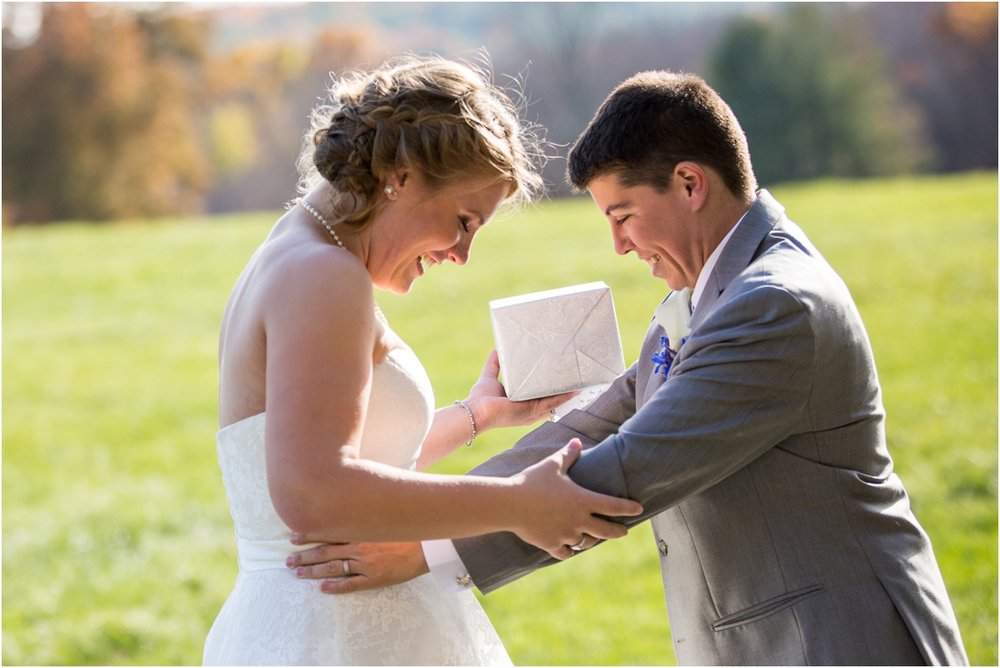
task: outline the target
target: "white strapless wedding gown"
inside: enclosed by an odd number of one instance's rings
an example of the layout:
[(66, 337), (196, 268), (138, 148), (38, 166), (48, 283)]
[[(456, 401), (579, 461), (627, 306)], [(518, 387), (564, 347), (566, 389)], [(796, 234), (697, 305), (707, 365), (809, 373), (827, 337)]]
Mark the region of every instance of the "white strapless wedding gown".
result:
[[(215, 621), (205, 643), (203, 663), (207, 665), (510, 665), (511, 661), (495, 631), (472, 592), (443, 592), (430, 575), (384, 589), (335, 596), (321, 593), (318, 580), (300, 580), (283, 563), (288, 554), (303, 547), (289, 544), (290, 531), (275, 512), (267, 487), (264, 444), (265, 414), (258, 414), (221, 429), (217, 438), (218, 458), (236, 532), (239, 568), (235, 586)], [(368, 414), (362, 441), (361, 457), (412, 470), (433, 417), (433, 396), (427, 375), (416, 356), (407, 349), (394, 349), (374, 368)]]

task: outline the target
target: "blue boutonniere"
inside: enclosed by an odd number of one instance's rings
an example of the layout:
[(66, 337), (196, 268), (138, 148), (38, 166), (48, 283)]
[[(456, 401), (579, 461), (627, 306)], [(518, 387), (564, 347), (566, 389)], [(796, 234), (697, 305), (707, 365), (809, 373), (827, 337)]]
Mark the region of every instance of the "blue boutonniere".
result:
[[(691, 316), (690, 301), (691, 290), (687, 288), (672, 292), (657, 310), (654, 318), (666, 333), (660, 337), (660, 350), (652, 355), (651, 360), (654, 364), (654, 374), (662, 374), (666, 377), (679, 349), (684, 343), (690, 333), (690, 320)], [(671, 341), (676, 342), (672, 346)]]
[(661, 347), (659, 351), (653, 354), (651, 360), (654, 364), (654, 374), (662, 374), (666, 377), (673, 361), (676, 355), (676, 351), (672, 350), (669, 345), (669, 338), (665, 335), (660, 337), (660, 343)]

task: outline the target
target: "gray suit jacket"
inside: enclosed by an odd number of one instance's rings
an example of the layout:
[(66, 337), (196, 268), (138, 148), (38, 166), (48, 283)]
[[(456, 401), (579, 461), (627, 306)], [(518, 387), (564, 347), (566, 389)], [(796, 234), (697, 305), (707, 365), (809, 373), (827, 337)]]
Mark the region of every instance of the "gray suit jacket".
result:
[[(663, 331), (651, 323), (639, 360), (588, 408), (541, 427), (472, 473), (508, 476), (579, 436), (588, 448), (569, 474), (587, 488), (642, 502), (646, 513), (628, 524), (652, 517), (677, 659), (681, 664), (967, 664), (955, 617), (928, 538), (915, 518), (886, 447), (881, 393), (868, 336), (847, 287), (773, 198), (764, 190), (726, 245), (693, 315), (691, 335), (681, 348), (666, 380), (654, 374), (651, 359)], [(477, 586), (485, 593), (554, 561), (508, 532), (454, 541)]]

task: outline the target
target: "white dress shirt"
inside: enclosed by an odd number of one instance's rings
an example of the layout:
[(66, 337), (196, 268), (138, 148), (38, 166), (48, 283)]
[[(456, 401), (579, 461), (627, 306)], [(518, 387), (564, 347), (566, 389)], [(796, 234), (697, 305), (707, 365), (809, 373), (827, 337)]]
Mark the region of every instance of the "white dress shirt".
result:
[[(460, 591), (471, 588), (474, 584), (467, 570), (451, 540), (441, 540), (423, 541), (422, 546), (426, 563), (438, 584), (446, 591)], [(691, 297), (692, 310), (695, 308), (705, 289), (708, 280), (724, 248), (745, 216), (746, 211), (709, 256), (700, 272)]]
[(692, 310), (696, 307), (699, 300), (705, 289), (708, 279), (711, 275), (718, 260), (724, 248), (735, 231), (744, 218), (747, 212), (744, 213), (737, 222), (730, 230), (709, 256), (700, 272), (691, 297)]

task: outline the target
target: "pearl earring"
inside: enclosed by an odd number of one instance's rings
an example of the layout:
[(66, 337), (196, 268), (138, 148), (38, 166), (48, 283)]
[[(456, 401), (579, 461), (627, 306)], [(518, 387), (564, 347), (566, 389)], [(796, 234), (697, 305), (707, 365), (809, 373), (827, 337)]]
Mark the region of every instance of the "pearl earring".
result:
[(392, 185), (386, 185), (384, 189), (385, 194), (390, 197), (394, 197), (396, 194), (396, 192)]

